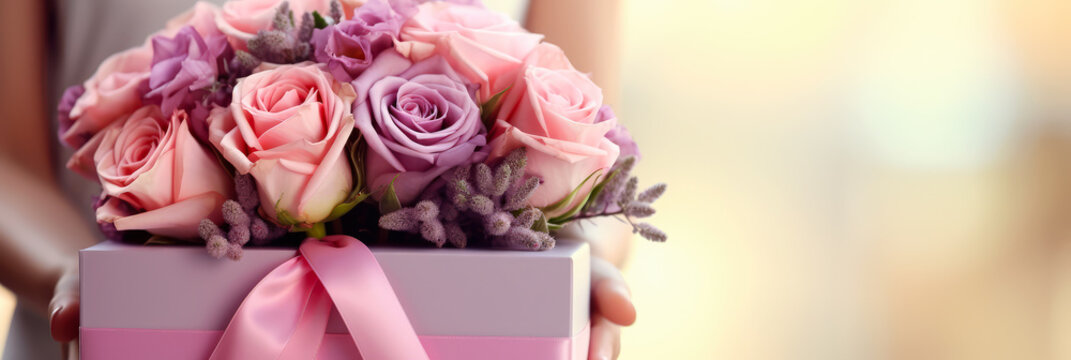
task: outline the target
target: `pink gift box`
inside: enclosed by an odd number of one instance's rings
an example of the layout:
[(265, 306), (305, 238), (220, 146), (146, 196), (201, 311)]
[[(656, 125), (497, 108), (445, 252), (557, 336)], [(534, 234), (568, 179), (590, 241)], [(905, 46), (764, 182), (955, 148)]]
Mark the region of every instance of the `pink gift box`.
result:
[[(585, 242), (559, 241), (555, 249), (539, 252), (491, 250), (372, 247), (372, 251), (386, 275), (428, 355), (432, 360), (489, 359), (584, 359), (587, 355), (590, 287), (589, 248)], [(81, 251), (81, 359), (207, 359), (231, 318), (249, 291), (271, 270), (297, 254), (294, 248), (248, 248), (240, 262), (210, 258), (202, 247), (140, 246), (105, 242)], [(317, 359), (360, 359), (359, 353), (335, 312), (330, 319)]]

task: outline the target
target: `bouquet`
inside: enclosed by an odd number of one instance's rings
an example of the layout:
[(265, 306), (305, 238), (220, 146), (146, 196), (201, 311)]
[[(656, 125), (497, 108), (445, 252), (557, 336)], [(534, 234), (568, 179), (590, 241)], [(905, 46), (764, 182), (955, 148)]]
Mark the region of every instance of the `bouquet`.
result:
[(66, 89), (59, 106), (59, 137), (76, 151), (66, 166), (100, 183), (102, 191), (94, 206), (99, 227), (108, 238), (128, 242), (157, 244), (202, 243), (213, 257), (240, 259), (245, 245), (281, 244), (340, 233), (390, 241), (419, 241), (441, 246), (542, 250), (555, 246), (554, 232), (577, 220), (616, 216), (648, 240), (665, 241), (665, 233), (639, 220), (655, 213), (651, 204), (667, 189), (662, 183), (641, 191), (631, 171), (640, 154), (628, 131), (620, 123), (589, 76), (575, 69), (561, 49), (475, 1), (242, 0), (218, 6), (202, 2), (173, 19), (139, 46), (108, 57), (86, 82)]

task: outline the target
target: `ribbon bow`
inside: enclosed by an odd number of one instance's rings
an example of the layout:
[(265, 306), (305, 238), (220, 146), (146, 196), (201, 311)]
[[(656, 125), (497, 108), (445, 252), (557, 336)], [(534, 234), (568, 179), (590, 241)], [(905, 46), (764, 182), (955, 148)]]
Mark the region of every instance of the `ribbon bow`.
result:
[(350, 236), (328, 236), (321, 240), (309, 239), (299, 247), (299, 255), (278, 266), (262, 279), (243, 301), (224, 332), (211, 356), (210, 360), (255, 359), (302, 360), (315, 358), (323, 339), (333, 303), (363, 359), (368, 360), (397, 359), (429, 359), (385, 275), (372, 253), (363, 243)]

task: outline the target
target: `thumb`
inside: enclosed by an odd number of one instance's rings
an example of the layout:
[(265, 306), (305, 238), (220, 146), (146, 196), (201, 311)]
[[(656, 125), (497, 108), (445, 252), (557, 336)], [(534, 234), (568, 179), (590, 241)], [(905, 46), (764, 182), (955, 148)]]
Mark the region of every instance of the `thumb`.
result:
[(631, 301), (630, 291), (619, 270), (608, 262), (593, 256), (591, 265), (592, 269), (591, 277), (592, 285), (592, 303), (594, 307), (594, 312), (615, 324), (626, 326), (630, 325), (636, 320), (636, 310)]
[(74, 340), (78, 335), (80, 304), (79, 277), (76, 266), (71, 270), (66, 271), (61, 276), (57, 282), (54, 294), (49, 306), (49, 317), (51, 333), (52, 338), (59, 342), (68, 342)]

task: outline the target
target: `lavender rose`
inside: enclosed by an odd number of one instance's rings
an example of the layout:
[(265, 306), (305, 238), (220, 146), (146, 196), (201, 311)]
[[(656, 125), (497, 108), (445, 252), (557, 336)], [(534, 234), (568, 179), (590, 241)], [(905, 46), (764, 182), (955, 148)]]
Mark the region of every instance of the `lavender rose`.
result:
[(178, 109), (188, 110), (193, 116), (190, 122), (196, 133), (204, 134), (204, 121), (208, 111), (192, 111), (196, 108), (202, 109), (206, 106), (205, 99), (216, 102), (221, 105), (226, 103), (225, 96), (214, 96), (213, 86), (222, 73), (226, 71), (229, 59), (235, 55), (224, 35), (211, 35), (203, 38), (192, 26), (183, 26), (173, 37), (157, 36), (152, 39), (153, 49), (153, 56), (149, 80), (149, 91), (145, 96), (159, 104), (163, 113), (169, 114)]
[(355, 125), (361, 132), (369, 148), (366, 160), (366, 177), (372, 190), (383, 188), (393, 180), (396, 193), (403, 204), (412, 203), (427, 185), (449, 169), (459, 165), (482, 161), (486, 156), (485, 152), (476, 150), (486, 144), (485, 130), (481, 122), (479, 108), (475, 101), (475, 86), (464, 81), (441, 57), (436, 56), (414, 64), (393, 50), (381, 54), (374, 64), (354, 80), (353, 84), (359, 93), (354, 105)]
[(399, 7), (388, 2), (379, 0), (373, 0), (356, 9), (353, 14), (353, 18), (341, 22), (337, 25), (315, 30), (311, 41), (314, 47), (314, 58), (317, 62), (326, 64), (329, 71), (339, 81), (350, 81), (371, 65), (377, 54), (393, 47), (399, 31), (407, 16), (402, 14), (414, 12), (416, 7), (403, 4)]

